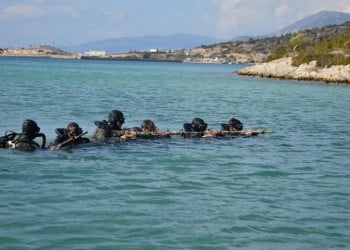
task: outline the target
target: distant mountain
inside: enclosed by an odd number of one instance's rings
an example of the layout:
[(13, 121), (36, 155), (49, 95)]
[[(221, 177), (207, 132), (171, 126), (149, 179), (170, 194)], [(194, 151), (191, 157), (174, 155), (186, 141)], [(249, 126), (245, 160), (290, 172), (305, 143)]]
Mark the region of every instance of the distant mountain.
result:
[(302, 30), (311, 29), (317, 27), (321, 27), (329, 25), (337, 24), (341, 24), (345, 22), (350, 21), (350, 14), (348, 13), (339, 12), (331, 11), (322, 11), (315, 14), (302, 19), (278, 31), (273, 34), (275, 36), (283, 35), (284, 34), (296, 32)]
[(64, 49), (73, 53), (80, 53), (85, 52), (91, 50), (102, 50), (108, 53), (113, 53), (135, 51), (147, 51), (150, 49), (189, 49), (198, 46), (208, 44), (212, 44), (220, 42), (220, 40), (204, 36), (184, 34), (171, 34), (173, 35), (162, 36), (154, 35), (150, 35), (138, 37), (130, 37), (110, 39), (97, 41), (93, 42), (85, 43), (78, 45), (64, 48)]

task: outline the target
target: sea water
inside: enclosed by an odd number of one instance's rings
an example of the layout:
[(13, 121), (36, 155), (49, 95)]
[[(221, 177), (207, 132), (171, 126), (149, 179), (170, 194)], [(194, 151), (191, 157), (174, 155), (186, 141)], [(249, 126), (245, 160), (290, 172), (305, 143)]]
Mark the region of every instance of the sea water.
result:
[(50, 144), (55, 138), (55, 128), (64, 127), (73, 120), (91, 135), (95, 128), (94, 121), (107, 119), (109, 111), (116, 109), (123, 111), (126, 120), (124, 127), (138, 127), (144, 119), (152, 119), (158, 128), (179, 131), (184, 123), (198, 116), (207, 122), (209, 128), (216, 129), (233, 117), (240, 119), (246, 128), (272, 130), (274, 133), (250, 137), (193, 139), (178, 137), (164, 139), (106, 143), (60, 151), (39, 150), (35, 152), (23, 152), (7, 149), (0, 149), (0, 249), (278, 249), (350, 249), (350, 86), (310, 82), (285, 81), (237, 76), (232, 72), (246, 65), (229, 65), (46, 59), (24, 58), (0, 58), (0, 131), (3, 135), (8, 129), (19, 133), (24, 119), (35, 119)]

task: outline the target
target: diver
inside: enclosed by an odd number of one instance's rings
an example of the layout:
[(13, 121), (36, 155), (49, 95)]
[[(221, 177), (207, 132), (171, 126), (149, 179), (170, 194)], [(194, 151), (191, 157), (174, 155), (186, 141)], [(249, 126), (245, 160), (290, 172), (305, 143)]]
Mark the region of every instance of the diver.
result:
[(141, 125), (141, 131), (144, 132), (152, 132), (156, 131), (157, 127), (156, 129), (155, 123), (151, 120), (147, 119), (143, 121)]
[(207, 128), (207, 123), (205, 123), (203, 119), (199, 118), (194, 118), (191, 123), (185, 123), (184, 122), (183, 127), (186, 133), (187, 132), (204, 133), (204, 132)]
[(104, 120), (100, 121), (95, 121), (95, 124), (97, 127), (94, 132), (92, 136), (92, 138), (99, 140), (105, 140), (112, 137), (119, 137), (123, 134), (122, 131), (122, 125), (123, 125), (125, 121), (124, 116), (122, 112), (118, 110), (113, 110), (109, 113), (108, 117), (108, 121)]
[(84, 134), (83, 132), (79, 125), (75, 122), (70, 122), (67, 126), (67, 128), (57, 128), (55, 131), (57, 135), (57, 136), (54, 142), (50, 147), (51, 150), (58, 150), (65, 146), (69, 145), (71, 147), (74, 145), (84, 144), (85, 143), (89, 143), (90, 139), (82, 137), (82, 136), (86, 134), (86, 131)]
[[(8, 148), (13, 148), (25, 151), (32, 151), (36, 149), (43, 148), (45, 148), (46, 141), (46, 137), (44, 133), (40, 133), (40, 128), (35, 121), (30, 119), (26, 119), (22, 124), (22, 133), (17, 133), (10, 131), (10, 133), (6, 133), (4, 137), (1, 138), (1, 147)], [(40, 146), (34, 139), (38, 138), (36, 137), (41, 137), (42, 142)]]
[(147, 119), (142, 122), (140, 127), (135, 127), (132, 129), (138, 132), (152, 132), (156, 131), (157, 127), (156, 129), (155, 123), (151, 120)]
[(147, 119), (142, 122), (141, 127), (137, 127), (133, 129), (137, 132), (136, 136), (140, 138), (169, 138), (170, 136), (170, 132), (168, 131), (162, 131), (157, 128), (155, 124), (152, 120)]
[(156, 129), (155, 123), (152, 121), (147, 119), (143, 121), (140, 127), (135, 127), (131, 129), (125, 129), (124, 128), (123, 133), (120, 137), (120, 139), (125, 140), (131, 140), (139, 138), (144, 138), (142, 139), (149, 138), (154, 138), (155, 133)]
[(184, 122), (183, 127), (185, 131), (183, 134), (184, 137), (211, 137), (215, 136), (215, 133), (214, 133), (210, 130), (207, 129), (207, 123), (205, 123), (203, 119), (199, 118), (194, 118), (191, 123), (185, 123)]
[(227, 124), (221, 124), (221, 129), (224, 131), (234, 132), (237, 131), (242, 131), (243, 129), (243, 125), (241, 121), (235, 118), (231, 118), (228, 122)]

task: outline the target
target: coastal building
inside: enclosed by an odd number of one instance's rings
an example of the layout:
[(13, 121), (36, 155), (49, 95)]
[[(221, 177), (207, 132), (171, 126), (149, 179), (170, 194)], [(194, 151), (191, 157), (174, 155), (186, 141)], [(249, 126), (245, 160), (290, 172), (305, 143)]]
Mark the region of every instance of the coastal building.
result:
[(106, 55), (106, 51), (95, 51), (91, 50), (87, 52), (84, 52), (84, 56), (104, 56)]

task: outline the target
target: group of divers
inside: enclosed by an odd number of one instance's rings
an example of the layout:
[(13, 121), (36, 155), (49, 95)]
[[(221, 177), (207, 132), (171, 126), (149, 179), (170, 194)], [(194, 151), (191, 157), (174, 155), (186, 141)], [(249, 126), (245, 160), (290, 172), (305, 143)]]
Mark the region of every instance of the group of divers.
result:
[[(27, 151), (31, 151), (37, 149), (43, 149), (58, 150), (69, 147), (70, 148), (82, 144), (91, 143), (92, 140), (99, 141), (106, 141), (110, 139), (130, 140), (134, 140), (138, 138), (169, 138), (174, 135), (186, 137), (222, 137), (228, 135), (237, 135), (250, 136), (272, 132), (267, 130), (244, 130), (242, 122), (235, 118), (230, 119), (227, 123), (221, 124), (221, 130), (212, 130), (207, 128), (207, 125), (202, 118), (194, 118), (191, 123), (184, 123), (181, 131), (158, 130), (153, 121), (148, 119), (143, 121), (140, 127), (128, 128), (121, 128), (125, 121), (123, 112), (116, 110), (112, 110), (108, 116), (108, 121), (104, 120), (100, 121), (95, 121), (96, 128), (90, 138), (84, 137), (87, 133), (82, 130), (78, 123), (74, 122), (70, 122), (66, 128), (59, 128), (55, 129), (57, 136), (53, 142), (46, 146), (46, 137), (44, 133), (40, 133), (40, 128), (34, 120), (26, 119), (22, 125), (22, 132), (18, 133), (11, 131), (5, 132), (5, 135), (0, 137), (0, 148), (12, 148)], [(41, 138), (41, 145), (34, 139)]]

